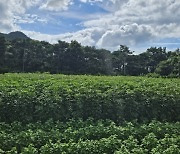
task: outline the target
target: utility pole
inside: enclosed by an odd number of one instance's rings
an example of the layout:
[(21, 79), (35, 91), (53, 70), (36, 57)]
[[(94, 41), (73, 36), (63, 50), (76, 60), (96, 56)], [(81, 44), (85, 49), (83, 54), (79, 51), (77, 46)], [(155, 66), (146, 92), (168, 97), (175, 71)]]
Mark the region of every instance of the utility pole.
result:
[(25, 70), (25, 48), (23, 51), (23, 68), (22, 69), (24, 73)]

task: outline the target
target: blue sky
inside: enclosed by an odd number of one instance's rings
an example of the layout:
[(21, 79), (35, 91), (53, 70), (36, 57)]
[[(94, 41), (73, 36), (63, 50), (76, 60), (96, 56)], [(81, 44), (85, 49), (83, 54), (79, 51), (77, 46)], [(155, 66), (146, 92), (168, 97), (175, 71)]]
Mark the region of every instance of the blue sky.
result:
[(180, 0), (160, 0), (162, 1), (152, 0), (151, 1), (143, 0), (70, 0), (0, 0), (0, 32), (10, 33), (8, 32), (20, 30), (30, 37), (34, 39), (47, 41), (51, 43), (55, 43), (59, 40), (63, 40), (69, 42), (72, 40), (76, 40), (83, 45), (95, 46), (98, 48), (105, 48), (112, 51), (118, 49), (120, 44), (126, 45), (137, 52), (141, 52), (152, 46), (158, 46), (167, 47), (169, 51), (180, 47), (180, 22), (179, 18), (180, 14)]
[(105, 10), (101, 7), (96, 4), (90, 3), (85, 3), (78, 1), (74, 1), (72, 5), (69, 6), (68, 10), (56, 11), (50, 11), (38, 9), (37, 7), (29, 9), (27, 13), (29, 14), (34, 13), (40, 17), (41, 18), (45, 20), (44, 23), (36, 22), (30, 24), (28, 23), (19, 23), (18, 25), (24, 30), (32, 31), (36, 31), (41, 33), (52, 34), (61, 34), (69, 32), (75, 32), (83, 29), (83, 26), (80, 24), (84, 21), (88, 20), (89, 18), (93, 18), (93, 14), (106, 14), (107, 12), (107, 10)]

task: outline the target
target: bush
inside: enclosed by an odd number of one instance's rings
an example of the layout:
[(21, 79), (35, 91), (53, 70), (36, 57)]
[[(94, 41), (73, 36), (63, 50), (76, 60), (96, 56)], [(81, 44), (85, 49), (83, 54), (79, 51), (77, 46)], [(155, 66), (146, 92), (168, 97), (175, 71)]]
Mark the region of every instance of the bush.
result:
[(180, 109), (180, 84), (179, 79), (170, 79), (138, 77), (110, 77), (102, 76), (104, 77), (90, 76), (69, 76), (61, 75), (39, 74), (6, 74), (4, 75), (0, 75), (0, 121), (9, 123), (15, 121), (19, 121), (25, 123), (41, 121), (46, 121), (49, 119), (57, 120), (65, 122), (72, 118), (77, 119), (81, 118), (85, 120), (92, 116), (95, 120), (102, 119), (110, 119), (116, 122), (130, 121), (134, 120), (143, 121), (151, 121), (153, 118), (161, 121), (179, 121), (180, 117), (179, 113)]

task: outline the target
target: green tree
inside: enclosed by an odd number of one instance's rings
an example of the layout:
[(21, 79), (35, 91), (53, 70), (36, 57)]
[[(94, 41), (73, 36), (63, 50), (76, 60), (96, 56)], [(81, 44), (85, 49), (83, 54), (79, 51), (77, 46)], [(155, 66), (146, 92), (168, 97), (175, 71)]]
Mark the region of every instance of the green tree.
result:
[(100, 58), (99, 53), (95, 47), (93, 47), (87, 46), (83, 48), (84, 52), (85, 64), (84, 69), (85, 67), (85, 73), (88, 74), (95, 74), (93, 75), (100, 73), (101, 71), (101, 64), (99, 58), (99, 56)]
[(103, 49), (99, 49), (97, 50), (99, 65), (99, 73), (102, 74), (111, 75), (113, 73), (112, 64), (112, 57), (110, 51)]
[(147, 49), (146, 53), (147, 53), (149, 57), (148, 62), (146, 67), (147, 67), (149, 72), (152, 73), (154, 72), (158, 64), (162, 61), (167, 60), (167, 57), (166, 48), (158, 47), (160, 48), (154, 47), (150, 47), (152, 48)]
[(171, 53), (171, 55), (167, 60), (163, 61), (160, 62), (157, 67), (155, 71), (157, 73), (161, 75), (161, 76), (165, 76), (172, 75), (179, 77), (180, 75), (180, 51), (178, 48), (176, 51)]
[(67, 73), (78, 74), (82, 74), (84, 73), (85, 59), (84, 53), (81, 44), (76, 41), (71, 41), (71, 42), (68, 47), (64, 55), (64, 62), (63, 60), (64, 69), (66, 72)]
[(116, 73), (116, 74), (120, 74), (127, 75), (126, 68), (128, 64), (127, 57), (128, 59), (128, 56), (132, 54), (132, 53), (129, 48), (130, 47), (128, 47), (124, 45), (120, 45), (120, 49), (116, 51), (115, 50), (112, 54), (113, 58), (112, 57), (113, 68)]
[(3, 73), (3, 70), (5, 59), (6, 43), (5, 45), (6, 42), (4, 37), (0, 37), (0, 74), (2, 70)]
[(53, 72), (57, 73), (64, 72), (65, 70), (65, 66), (64, 61), (65, 63), (65, 57), (67, 50), (69, 46), (69, 43), (65, 42), (66, 41), (61, 41), (59, 40), (57, 44), (54, 45), (53, 56), (53, 65), (54, 63), (52, 70), (54, 70)]
[(142, 64), (143, 64), (143, 60), (145, 60), (141, 57), (143, 56), (135, 55), (129, 55), (127, 58), (128, 65), (126, 67), (126, 71), (127, 75), (137, 76), (139, 75), (146, 74), (146, 71)]

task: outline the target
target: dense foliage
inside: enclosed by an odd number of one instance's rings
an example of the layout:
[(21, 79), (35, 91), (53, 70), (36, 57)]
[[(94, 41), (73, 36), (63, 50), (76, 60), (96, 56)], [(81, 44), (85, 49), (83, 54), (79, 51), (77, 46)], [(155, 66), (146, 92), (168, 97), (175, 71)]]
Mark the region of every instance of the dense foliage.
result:
[(113, 153), (118, 154), (180, 154), (180, 113), (180, 84), (179, 79), (138, 77), (106, 76), (77, 76), (41, 74), (0, 74), (0, 154), (87, 154), (100, 154), (104, 153), (109, 154)]
[(7, 122), (20, 121), (25, 123), (41, 121), (45, 121), (51, 118), (54, 120), (67, 121), (72, 118), (77, 119), (81, 118), (85, 120), (92, 116), (95, 120), (102, 119), (110, 119), (116, 122), (130, 121), (136, 119), (141, 122), (144, 121), (151, 121), (152, 119), (156, 119), (160, 121), (180, 121), (180, 84), (179, 79), (166, 79), (158, 78), (136, 77), (96, 76), (71, 76), (61, 75), (39, 74), (5, 74), (0, 76), (0, 121)]
[(126, 123), (122, 125), (116, 125), (113, 121), (107, 120), (102, 121), (102, 120), (96, 122), (92, 119), (89, 119), (86, 121), (79, 120), (77, 121), (72, 120), (66, 123), (58, 122), (54, 122), (50, 120), (43, 124), (41, 123), (27, 124), (29, 125), (22, 125), (22, 123), (16, 122), (12, 123), (11, 125), (3, 123), (0, 123), (0, 153), (13, 154), (19, 153), (26, 154), (62, 154), (60, 153), (69, 154), (101, 154), (103, 153), (110, 154), (114, 153), (119, 154), (155, 154), (159, 153), (168, 154), (180, 154), (180, 123), (162, 123), (154, 121), (148, 124)]
[(75, 40), (70, 43), (60, 41), (55, 44), (51, 44), (47, 42), (41, 41), (37, 41), (29, 39), (17, 39), (7, 40), (3, 37), (0, 37), (0, 73), (7, 72), (45, 72), (67, 74), (93, 74), (116, 75), (131, 75), (135, 76), (140, 75), (144, 75), (150, 73), (156, 73), (162, 76), (168, 76), (179, 77), (180, 73), (180, 53), (178, 48), (176, 51), (171, 52), (166, 51), (166, 48), (158, 47), (152, 47), (148, 49), (144, 52), (138, 55), (133, 54), (126, 45), (121, 45), (119, 50), (111, 52), (107, 50), (103, 49), (96, 49), (95, 47), (83, 46)]
[[(76, 41), (70, 43), (59, 41), (55, 44), (50, 44), (43, 41), (42, 42), (29, 39), (22, 33), (18, 33), (19, 39), (16, 38), (17, 32), (10, 35), (0, 35), (0, 73), (11, 72), (50, 72), (45, 74), (38, 73), (34, 74), (0, 74), (0, 154), (95, 154), (110, 153), (121, 154), (180, 154), (180, 79), (164, 78), (148, 78), (162, 76), (179, 77), (180, 73), (180, 50), (166, 52), (166, 48), (151, 47), (145, 52), (135, 56), (126, 45), (121, 45), (119, 50), (111, 52), (104, 49), (96, 49), (95, 47), (83, 46)], [(135, 76), (148, 74), (147, 77), (111, 76), (91, 76), (59, 75), (56, 73), (71, 74), (122, 75), (131, 75)], [(49, 73), (57, 74), (51, 76)]]

